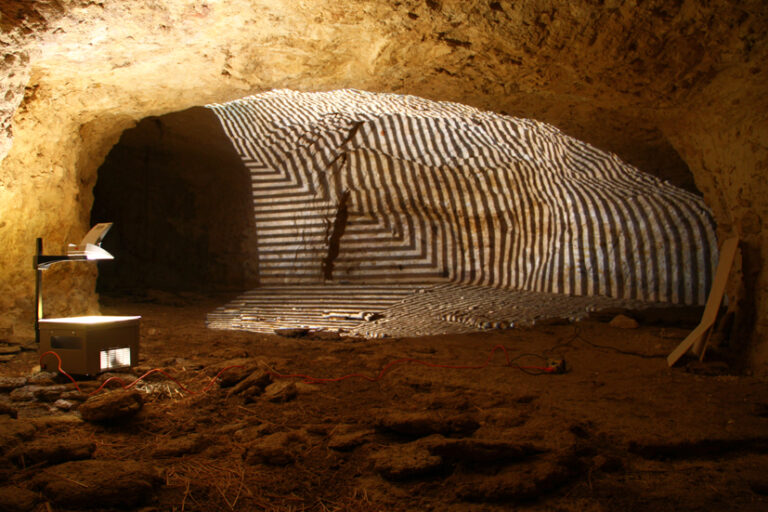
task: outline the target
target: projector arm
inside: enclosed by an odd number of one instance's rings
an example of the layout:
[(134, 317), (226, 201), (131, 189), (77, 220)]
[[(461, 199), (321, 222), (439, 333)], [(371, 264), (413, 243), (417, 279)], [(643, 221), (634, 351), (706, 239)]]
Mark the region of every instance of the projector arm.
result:
[(35, 337), (36, 344), (39, 348), (40, 339), (39, 322), (43, 314), (43, 309), (41, 288), (42, 280), (42, 271), (52, 264), (58, 261), (63, 261), (62, 256), (42, 256), (42, 238), (36, 238), (36, 250), (34, 258), (34, 267), (36, 272), (35, 295), (35, 319), (34, 323)]

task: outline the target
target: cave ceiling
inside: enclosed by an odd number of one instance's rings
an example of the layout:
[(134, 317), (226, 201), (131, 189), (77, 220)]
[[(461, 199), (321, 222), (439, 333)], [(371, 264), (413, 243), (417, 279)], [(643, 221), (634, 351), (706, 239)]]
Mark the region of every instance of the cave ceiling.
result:
[(766, 46), (760, 31), (766, 21), (761, 2), (608, 2), (368, 1), (344, 2), (321, 1), (209, 1), (5, 2), (2, 26), (11, 42), (6, 60), (19, 69), (15, 77), (31, 76), (28, 83), (15, 83), (6, 97), (11, 105), (27, 96), (78, 113), (81, 120), (110, 113), (142, 117), (215, 101), (225, 101), (278, 86), (310, 91), (350, 87), (366, 90), (413, 94), (432, 99), (455, 101), (490, 110), (543, 120), (649, 170), (682, 166), (660, 129), (666, 117), (707, 89), (721, 72), (750, 60)]

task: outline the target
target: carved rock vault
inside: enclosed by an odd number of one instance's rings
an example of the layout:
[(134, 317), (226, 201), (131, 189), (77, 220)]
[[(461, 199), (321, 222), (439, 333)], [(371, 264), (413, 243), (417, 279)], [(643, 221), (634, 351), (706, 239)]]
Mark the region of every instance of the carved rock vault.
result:
[[(70, 1), (4, 2), (0, 7), (3, 50), (0, 107), (0, 235), (4, 249), (0, 256), (0, 327), (18, 334), (30, 331), (32, 304), (31, 260), (35, 237), (42, 236), (52, 253), (87, 230), (97, 169), (122, 132), (142, 118), (210, 103), (219, 103), (276, 88), (315, 91), (343, 88), (416, 95), (547, 122), (650, 173), (701, 192), (717, 223), (719, 237), (736, 234), (743, 240), (739, 271), (730, 284), (731, 305), (739, 310), (739, 340), (751, 339), (753, 362), (768, 362), (768, 272), (763, 268), (768, 242), (762, 230), (768, 218), (768, 127), (767, 8), (763, 0), (738, 1), (595, 1), (399, 1), (371, 0), (349, 3), (326, 0), (284, 1)], [(51, 312), (79, 312), (96, 307), (93, 269), (49, 275), (49, 280), (61, 279), (61, 297), (50, 297)]]

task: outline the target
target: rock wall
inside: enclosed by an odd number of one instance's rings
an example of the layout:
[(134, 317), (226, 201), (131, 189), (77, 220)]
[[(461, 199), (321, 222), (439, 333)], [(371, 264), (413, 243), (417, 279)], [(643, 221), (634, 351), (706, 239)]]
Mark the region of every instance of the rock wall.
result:
[[(768, 9), (762, 0), (733, 1), (655, 0), (556, 1), (366, 0), (349, 4), (327, 0), (288, 1), (260, 0), (203, 1), (83, 0), (25, 2), (10, 0), (0, 4), (3, 96), (0, 100), (0, 156), (7, 154), (0, 167), (0, 236), (7, 250), (0, 254), (0, 308), (4, 322), (22, 330), (31, 323), (31, 260), (35, 237), (42, 236), (52, 250), (82, 235), (87, 228), (97, 168), (123, 130), (142, 118), (282, 87), (308, 91), (351, 87), (364, 90), (406, 93), (549, 122), (573, 136), (613, 152), (646, 170), (685, 175), (683, 159), (713, 212), (722, 234), (739, 234), (745, 241), (742, 279), (737, 275), (731, 286), (755, 312), (742, 315), (742, 325), (759, 347), (766, 347), (767, 328), (759, 319), (768, 317), (768, 275), (763, 263), (768, 244), (759, 232), (766, 221), (765, 179), (766, 129), (760, 113), (765, 113)], [(94, 295), (87, 293), (63, 308), (95, 307)], [(87, 273), (79, 287), (93, 288), (93, 276)]]
[(699, 197), (644, 174), (612, 156), (542, 123), (487, 112), (454, 103), (435, 102), (411, 96), (340, 90), (324, 94), (277, 90), (213, 106), (250, 175), (256, 239), (251, 259), (258, 264), (262, 285), (334, 282), (423, 284), (442, 281), (525, 290), (703, 305), (711, 283), (717, 252), (713, 220)]
[[(768, 95), (759, 92), (763, 84), (747, 85), (754, 80), (759, 80), (756, 68), (751, 68), (737, 78), (720, 78), (724, 83), (716, 83), (705, 92), (696, 107), (667, 124), (669, 137), (689, 164), (705, 197), (716, 213), (720, 238), (737, 235), (740, 240), (740, 255), (733, 271), (727, 292), (732, 299), (729, 307), (736, 315), (737, 325), (731, 341), (744, 348), (752, 361), (768, 361), (768, 272), (765, 267), (768, 256), (768, 240), (764, 226), (768, 220), (768, 118), (764, 113), (768, 111)], [(724, 114), (722, 105), (730, 105), (730, 110)], [(736, 88), (739, 79), (744, 85)]]

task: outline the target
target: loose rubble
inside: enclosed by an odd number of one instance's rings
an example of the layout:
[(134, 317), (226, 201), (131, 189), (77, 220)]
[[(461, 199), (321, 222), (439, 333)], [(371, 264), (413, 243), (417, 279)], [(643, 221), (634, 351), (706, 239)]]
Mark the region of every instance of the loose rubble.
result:
[[(89, 396), (109, 375), (78, 381), (83, 393), (54, 373), (37, 372), (0, 379), (0, 510), (84, 510), (95, 509), (182, 510), (335, 509), (360, 510), (604, 510), (620, 508), (623, 495), (637, 496), (645, 485), (654, 485), (648, 509), (663, 509), (665, 503), (700, 494), (685, 511), (715, 509), (758, 510), (768, 502), (766, 474), (768, 443), (765, 429), (768, 407), (762, 380), (733, 374), (716, 362), (690, 362), (681, 368), (667, 369), (662, 358), (639, 358), (604, 349), (609, 345), (643, 353), (662, 353), (679, 341), (660, 337), (658, 328), (644, 326), (623, 332), (620, 346), (615, 340), (616, 330), (603, 322), (577, 326), (552, 324), (529, 330), (505, 331), (462, 339), (415, 339), (380, 342), (270, 338), (211, 350), (215, 333), (196, 349), (185, 337), (182, 346), (191, 353), (183, 359), (164, 339), (161, 353), (142, 363), (136, 374), (152, 370), (154, 360), (183, 362), (187, 370), (165, 368), (196, 394), (183, 393), (169, 378), (156, 374), (129, 390), (103, 390)], [(410, 356), (427, 361), (472, 363), (481, 360), (499, 342), (514, 354), (553, 351), (569, 360), (569, 371), (557, 376), (529, 375), (508, 365), (499, 353), (483, 371), (401, 365), (377, 383), (353, 378), (325, 385), (274, 377), (278, 372), (336, 377), (346, 372), (372, 375), (394, 358)], [(717, 487), (717, 493), (672, 476), (679, 466)], [(690, 405), (666, 389), (671, 384), (708, 398)], [(199, 392), (219, 374), (206, 393)]]

